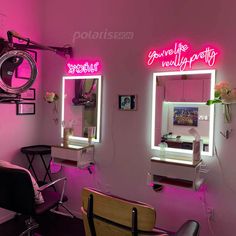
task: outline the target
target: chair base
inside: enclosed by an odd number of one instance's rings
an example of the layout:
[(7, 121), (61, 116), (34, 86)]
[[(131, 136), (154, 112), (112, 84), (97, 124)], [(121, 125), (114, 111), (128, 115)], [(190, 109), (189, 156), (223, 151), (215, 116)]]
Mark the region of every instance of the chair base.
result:
[(25, 222), (27, 229), (20, 234), (19, 236), (23, 236), (25, 235), (30, 236), (32, 235), (32, 231), (39, 227), (39, 225), (31, 216), (30, 218), (25, 221)]

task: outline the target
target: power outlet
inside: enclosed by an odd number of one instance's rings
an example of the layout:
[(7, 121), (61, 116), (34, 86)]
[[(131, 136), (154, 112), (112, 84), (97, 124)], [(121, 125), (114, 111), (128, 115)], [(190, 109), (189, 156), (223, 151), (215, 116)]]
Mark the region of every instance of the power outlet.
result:
[(214, 219), (214, 209), (210, 207), (208, 207), (207, 210), (207, 216), (210, 221), (213, 221)]

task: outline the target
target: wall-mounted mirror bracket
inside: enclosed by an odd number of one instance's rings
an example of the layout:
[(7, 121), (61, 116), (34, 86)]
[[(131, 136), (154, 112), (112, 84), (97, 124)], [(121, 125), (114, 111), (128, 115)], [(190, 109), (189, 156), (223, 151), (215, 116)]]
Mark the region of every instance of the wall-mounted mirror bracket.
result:
[[(68, 56), (71, 58), (73, 56), (73, 52), (72, 47), (68, 46), (62, 47), (46, 46), (38, 43), (28, 38), (22, 36), (18, 33), (13, 31), (9, 31), (7, 32), (8, 42), (4, 42), (6, 46), (14, 49), (23, 50), (27, 50), (31, 49), (38, 50), (46, 50), (54, 52), (57, 54), (65, 57)], [(25, 42), (25, 44), (21, 43), (22, 44), (16, 43), (14, 43), (13, 40), (15, 38), (22, 41), (23, 42)]]
[[(37, 70), (36, 59), (31, 57), (30, 53), (32, 49), (37, 50), (46, 50), (54, 52), (59, 55), (66, 57), (72, 57), (73, 52), (71, 47), (68, 46), (64, 47), (55, 47), (42, 45), (33, 41), (28, 38), (23, 37), (17, 33), (13, 31), (8, 31), (7, 33), (8, 41), (3, 38), (0, 38), (0, 103), (16, 103), (21, 101), (20, 94), (25, 91), (29, 89), (32, 85), (37, 75)], [(19, 71), (25, 72), (23, 77), (18, 75)], [(21, 41), (21, 43), (15, 43), (14, 38)]]

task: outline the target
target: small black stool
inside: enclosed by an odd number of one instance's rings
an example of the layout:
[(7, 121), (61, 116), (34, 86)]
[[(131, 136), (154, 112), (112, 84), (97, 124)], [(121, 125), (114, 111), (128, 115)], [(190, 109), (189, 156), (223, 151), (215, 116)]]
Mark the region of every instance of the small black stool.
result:
[[(35, 146), (31, 146), (23, 147), (21, 148), (21, 152), (25, 154), (29, 163), (28, 170), (32, 170), (33, 173), (39, 185), (45, 184), (46, 182), (46, 181), (47, 176), (52, 183), (52, 179), (49, 172), (50, 168), (51, 156), (50, 156), (50, 160), (48, 165), (46, 164), (45, 159), (45, 155), (49, 155), (51, 154), (51, 146), (45, 145), (33, 145)], [(40, 156), (40, 160), (41, 159), (46, 172), (42, 181), (39, 180), (34, 169), (33, 164), (34, 159), (37, 155)]]

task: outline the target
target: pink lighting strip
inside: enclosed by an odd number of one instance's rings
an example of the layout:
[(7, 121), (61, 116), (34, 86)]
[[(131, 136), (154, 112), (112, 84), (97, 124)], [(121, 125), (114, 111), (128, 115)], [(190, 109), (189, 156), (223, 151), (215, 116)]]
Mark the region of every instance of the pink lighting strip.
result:
[(89, 74), (93, 74), (98, 72), (99, 70), (99, 62), (92, 63), (86, 62), (84, 63), (77, 63), (79, 64), (72, 63), (68, 63), (67, 66), (68, 68), (67, 73), (70, 74), (75, 75), (79, 75), (84, 74), (82, 75)]
[(211, 67), (215, 64), (216, 58), (216, 57), (219, 53), (218, 51), (210, 46), (208, 46), (202, 50), (199, 51), (194, 53), (189, 51), (190, 47), (188, 44), (181, 42), (175, 42), (174, 46), (173, 48), (169, 48), (158, 51), (156, 49), (150, 50), (148, 54), (147, 65), (150, 66), (156, 62), (160, 62), (162, 67), (178, 67), (180, 71), (184, 71), (187, 67), (191, 69), (194, 62), (198, 62), (201, 61)]

